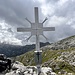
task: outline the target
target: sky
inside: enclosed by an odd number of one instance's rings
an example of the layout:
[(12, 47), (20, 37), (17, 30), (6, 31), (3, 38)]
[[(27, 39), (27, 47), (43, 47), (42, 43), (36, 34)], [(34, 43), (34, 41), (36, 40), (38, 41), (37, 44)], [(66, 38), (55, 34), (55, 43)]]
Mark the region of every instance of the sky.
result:
[(47, 17), (48, 19), (43, 26), (46, 27), (55, 27), (55, 31), (44, 32), (44, 34), (48, 39), (47, 41), (44, 37), (40, 36), (40, 41), (43, 42), (47, 42), (45, 41), (51, 42), (55, 42), (62, 39), (70, 36), (75, 35), (75, 0), (0, 0), (0, 42), (3, 43), (7, 43), (17, 45), (23, 45), (35, 43), (35, 36), (31, 37), (32, 38), (28, 41), (25, 40), (32, 34), (28, 32), (27, 33), (23, 32), (17, 32), (17, 28), (19, 27), (23, 27), (27, 28), (28, 26), (28, 29), (31, 25), (27, 22), (25, 18), (27, 17), (31, 22), (34, 22), (34, 7), (38, 7), (39, 9), (39, 22), (41, 22)]

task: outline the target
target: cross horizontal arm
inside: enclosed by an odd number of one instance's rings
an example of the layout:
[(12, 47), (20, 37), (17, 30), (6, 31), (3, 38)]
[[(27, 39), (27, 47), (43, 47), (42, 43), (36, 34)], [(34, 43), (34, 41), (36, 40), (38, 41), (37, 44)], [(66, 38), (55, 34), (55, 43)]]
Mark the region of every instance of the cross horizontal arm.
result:
[(20, 32), (31, 32), (32, 29), (30, 28), (17, 28), (17, 31)]
[(43, 27), (43, 31), (55, 31), (55, 27)]

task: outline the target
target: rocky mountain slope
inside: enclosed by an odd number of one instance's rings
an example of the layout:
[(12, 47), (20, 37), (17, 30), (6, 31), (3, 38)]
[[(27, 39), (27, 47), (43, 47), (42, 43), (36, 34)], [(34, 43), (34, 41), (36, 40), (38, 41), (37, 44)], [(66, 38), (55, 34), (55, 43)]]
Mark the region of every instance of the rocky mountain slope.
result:
[[(50, 45), (45, 46), (40, 49), (43, 51), (42, 54), (42, 66), (46, 67), (44, 66), (48, 67), (47, 66), (52, 68), (54, 72), (58, 74), (59, 75), (60, 74), (73, 73), (71, 74), (75, 75), (75, 36), (70, 36), (72, 37), (69, 37), (65, 39), (59, 41)], [(29, 51), (31, 52), (28, 52), (22, 55), (15, 57), (15, 60), (17, 60), (21, 62), (25, 65), (35, 65), (34, 60), (34, 51)]]
[(74, 36), (68, 37), (59, 41), (54, 43), (50, 45), (45, 46), (44, 49), (47, 47), (48, 48), (54, 50), (65, 49), (75, 47), (75, 34)]

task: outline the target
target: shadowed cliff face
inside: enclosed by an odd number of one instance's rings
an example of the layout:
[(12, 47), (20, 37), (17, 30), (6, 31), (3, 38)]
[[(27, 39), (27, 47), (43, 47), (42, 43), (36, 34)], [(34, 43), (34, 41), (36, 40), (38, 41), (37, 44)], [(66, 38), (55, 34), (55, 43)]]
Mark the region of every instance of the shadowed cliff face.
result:
[(6, 70), (6, 67), (4, 66), (0, 66), (0, 73)]
[(0, 54), (0, 72), (2, 72), (6, 70), (10, 70), (11, 68), (11, 59), (8, 59), (4, 54)]

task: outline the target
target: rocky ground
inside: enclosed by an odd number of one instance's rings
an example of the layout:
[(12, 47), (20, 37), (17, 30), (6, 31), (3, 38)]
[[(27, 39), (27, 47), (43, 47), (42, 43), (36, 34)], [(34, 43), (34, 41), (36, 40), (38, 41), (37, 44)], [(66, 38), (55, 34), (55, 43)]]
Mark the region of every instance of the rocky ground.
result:
[[(1, 74), (0, 75), (37, 75), (37, 70), (36, 66), (25, 66), (21, 63), (17, 61), (14, 63), (13, 64), (12, 69), (9, 71), (7, 72), (9, 73)], [(51, 71), (53, 70), (49, 67), (42, 67), (41, 70), (41, 74), (39, 75), (55, 75), (57, 74)]]

